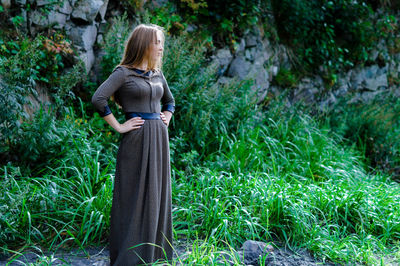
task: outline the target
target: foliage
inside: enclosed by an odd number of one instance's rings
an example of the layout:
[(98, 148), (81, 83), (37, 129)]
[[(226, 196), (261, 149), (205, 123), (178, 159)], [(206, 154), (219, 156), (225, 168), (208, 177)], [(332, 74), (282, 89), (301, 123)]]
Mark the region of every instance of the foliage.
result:
[(179, 9), (179, 13), (184, 15), (187, 23), (205, 25), (215, 37), (215, 41), (231, 44), (241, 35), (243, 31), (255, 25), (263, 12), (265, 12), (269, 5), (269, 1), (263, 0), (253, 0), (249, 1), (237, 0), (233, 1), (189, 0), (176, 0), (175, 2)]
[(274, 81), (276, 84), (277, 85), (284, 88), (291, 88), (296, 86), (298, 82), (299, 79), (293, 70), (287, 69), (283, 67), (281, 67), (278, 72), (276, 76), (274, 77)]
[(311, 1), (283, 0), (284, 1), (272, 0), (272, 7), (279, 36), (284, 43), (292, 47), (299, 58), (299, 62), (305, 64), (305, 68), (314, 68), (322, 66), (327, 69), (332, 69), (337, 72), (344, 67), (352, 66), (357, 62), (362, 62), (366, 60), (368, 50), (371, 49), (376, 31), (369, 19), (371, 11), (363, 2), (345, 0), (335, 1), (319, 1), (315, 0)]
[(183, 149), (178, 153), (184, 157), (188, 154), (198, 154), (200, 160), (206, 154), (216, 151), (219, 145), (219, 139), (223, 136), (235, 130), (238, 124), (242, 121), (246, 120), (253, 115), (253, 111), (255, 98), (250, 90), (252, 83), (251, 81), (245, 81), (241, 82), (237, 81), (223, 85), (215, 84), (216, 74), (216, 70), (215, 66), (205, 66), (203, 52), (199, 47), (193, 47), (188, 39), (181, 38), (169, 38), (165, 50), (165, 64), (163, 70), (170, 87), (175, 98), (177, 107), (174, 116), (174, 120), (181, 122), (172, 124), (172, 137), (178, 136), (179, 143), (175, 143)]
[[(24, 157), (30, 160), (35, 159), (36, 152), (40, 151), (40, 156), (48, 156), (46, 165), (40, 165), (40, 177), (32, 176), (25, 176), (19, 167), (14, 166), (10, 163), (2, 168), (1, 190), (6, 192), (0, 196), (0, 205), (2, 215), (0, 221), (0, 244), (3, 248), (12, 247), (24, 240), (27, 244), (36, 243), (54, 248), (74, 243), (79, 246), (102, 240), (102, 236), (108, 229), (112, 187), (112, 182), (108, 167), (113, 168), (115, 161), (106, 145), (101, 144), (103, 135), (93, 131), (90, 124), (75, 116), (74, 110), (70, 109), (64, 120), (50, 120), (52, 132), (44, 132), (47, 136), (39, 136), (43, 132), (38, 132), (36, 140), (40, 141), (49, 140), (49, 144), (37, 143), (43, 150), (33, 146), (32, 157)], [(48, 155), (57, 151), (53, 146), (58, 146), (58, 150), (62, 152), (62, 158), (56, 158)], [(35, 139), (30, 138), (26, 142), (34, 145)], [(33, 125), (36, 129), (41, 125), (39, 120), (38, 125)], [(50, 149), (45, 151), (43, 145)], [(33, 133), (26, 132), (34, 137)], [(100, 165), (106, 166), (100, 169)]]
[(18, 133), (21, 125), (20, 119), (24, 119), (28, 117), (23, 111), (23, 105), (27, 103), (27, 100), (25, 96), (28, 90), (22, 85), (18, 84), (11, 87), (7, 86), (1, 79), (0, 81), (0, 138), (1, 139), (0, 152), (3, 156), (8, 153), (8, 151), (12, 149), (13, 138), (14, 134)]
[(278, 238), (290, 246), (303, 246), (308, 248), (321, 258), (342, 263), (364, 262), (368, 264), (376, 262), (371, 253), (383, 254), (387, 251), (385, 246), (395, 245), (400, 238), (400, 209), (397, 203), (400, 186), (384, 176), (367, 174), (355, 153), (348, 149), (344, 149), (329, 137), (328, 131), (317, 128), (317, 124), (304, 114), (286, 111), (278, 101), (267, 112), (262, 122), (252, 129), (245, 124), (241, 125), (235, 134), (225, 136), (221, 141), (219, 152), (208, 157), (201, 166), (196, 167), (191, 175), (177, 168), (173, 191), (175, 211), (174, 216), (175, 228), (184, 238), (203, 237), (219, 239), (237, 247), (247, 239), (261, 240)]
[(112, 22), (110, 27), (104, 37), (104, 41), (102, 45), (105, 55), (101, 58), (102, 74), (102, 79), (105, 80), (109, 75), (115, 67), (115, 66), (119, 64), (122, 58), (124, 51), (125, 42), (127, 42), (130, 32), (130, 28), (126, 12), (122, 17), (115, 17)]
[(374, 10), (381, 8), (385, 9), (385, 10), (390, 12), (390, 11), (394, 12), (400, 9), (400, 2), (397, 0), (366, 0), (365, 2), (369, 4)]
[(368, 163), (371, 167), (380, 169), (394, 175), (397, 180), (400, 176), (400, 170), (398, 166), (400, 162), (399, 146), (400, 126), (398, 119), (400, 112), (400, 103), (396, 96), (382, 94), (366, 103), (349, 103), (347, 98), (340, 101), (327, 112), (323, 114), (322, 121), (327, 124), (332, 131), (343, 139), (343, 141), (351, 146), (354, 145), (365, 157)]
[(167, 33), (174, 35), (178, 35), (182, 34), (184, 29), (187, 27), (187, 23), (179, 13), (176, 7), (172, 2), (168, 2), (163, 5), (159, 7), (154, 8), (149, 6), (154, 4), (152, 2), (148, 2), (147, 6), (150, 7), (143, 12), (142, 19), (144, 23), (150, 23), (158, 25), (164, 28)]
[(3, 41), (2, 49), (7, 59), (1, 67), (0, 70), (4, 79), (8, 82), (32, 83), (41, 82), (48, 84), (57, 83), (59, 75), (64, 66), (66, 58), (73, 54), (70, 43), (64, 39), (64, 36), (60, 34), (56, 34), (48, 38), (39, 34), (35, 39), (32, 40), (28, 38), (21, 38), (19, 42), (11, 41), (4, 43)]
[[(51, 127), (52, 121), (48, 115), (49, 123), (46, 122), (42, 112), (33, 118), (29, 118), (28, 112), (34, 113), (37, 107), (32, 107), (32, 101), (40, 102), (37, 89), (42, 88), (52, 94), (52, 99), (55, 104), (52, 108), (53, 116), (63, 105), (65, 100), (74, 97), (71, 89), (83, 79), (82, 73), (83, 63), (78, 63), (70, 69), (65, 71), (63, 61), (65, 56), (70, 56), (73, 52), (68, 44), (61, 35), (55, 35), (55, 38), (48, 38), (39, 35), (34, 39), (22, 38), (18, 41), (10, 42), (4, 45), (5, 56), (0, 67), (0, 75), (2, 79), (0, 86), (1, 95), (0, 100), (0, 110), (2, 122), (0, 126), (0, 156), (9, 160), (23, 160), (32, 155), (30, 163), (34, 164), (39, 158), (42, 162), (48, 157), (44, 156), (41, 160), (41, 151), (46, 151), (51, 139), (52, 134), (56, 129)], [(33, 122), (42, 121), (41, 127)], [(11, 47), (16, 50), (11, 50), (6, 47)], [(45, 88), (51, 84), (51, 89)], [(47, 105), (42, 107), (48, 109)], [(38, 134), (41, 131), (43, 135)]]

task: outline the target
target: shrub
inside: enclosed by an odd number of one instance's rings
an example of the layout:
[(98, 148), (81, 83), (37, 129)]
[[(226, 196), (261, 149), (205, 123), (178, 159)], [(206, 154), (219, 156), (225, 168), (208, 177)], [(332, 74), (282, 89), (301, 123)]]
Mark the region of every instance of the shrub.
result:
[(184, 15), (188, 23), (205, 25), (215, 38), (214, 39), (220, 44), (226, 43), (230, 44), (242, 35), (243, 31), (256, 25), (263, 11), (264, 13), (269, 6), (269, 1), (265, 0), (255, 0), (245, 1), (241, 0), (229, 1), (223, 1), (201, 0), (197, 1), (179, 0), (174, 0), (179, 9), (179, 13)]
[(274, 78), (274, 83), (279, 86), (283, 88), (291, 88), (296, 86), (299, 80), (299, 79), (296, 74), (291, 70), (283, 67), (281, 68), (280, 68), (277, 74)]
[(107, 31), (104, 37), (104, 41), (102, 47), (104, 50), (104, 54), (101, 59), (102, 75), (102, 80), (107, 79), (110, 74), (115, 67), (115, 66), (119, 64), (122, 59), (125, 43), (128, 39), (130, 32), (131, 32), (126, 12), (120, 17), (116, 17), (113, 19), (110, 27)]
[[(36, 162), (40, 157), (40, 150), (47, 150), (46, 145), (50, 145), (47, 132), (52, 135), (51, 131), (57, 131), (52, 126), (53, 118), (61, 108), (62, 109), (66, 100), (75, 98), (71, 89), (85, 78), (81, 74), (84, 67), (81, 61), (70, 69), (65, 70), (63, 61), (65, 56), (71, 55), (72, 51), (67, 42), (63, 40), (61, 35), (53, 39), (38, 35), (35, 39), (22, 38), (14, 48), (19, 50), (9, 55), (2, 59), (2, 64), (0, 64), (0, 74), (1, 78), (0, 87), (0, 115), (1, 119), (0, 128), (0, 157), (9, 160), (23, 160), (29, 155), (28, 151), (32, 152), (32, 162)], [(39, 86), (48, 91), (53, 102), (52, 111), (52, 116), (48, 115), (47, 118), (42, 117), (44, 113), (40, 113), (33, 119), (39, 119), (39, 124), (42, 123), (40, 127), (34, 124), (35, 120), (31, 121), (26, 112), (25, 108), (31, 104), (30, 96), (36, 100), (38, 95), (36, 89)], [(37, 147), (39, 143), (43, 144), (43, 147)], [(37, 134), (39, 132), (45, 133), (43, 135)], [(50, 119), (48, 124), (46, 119)], [(33, 133), (30, 136), (28, 132)], [(30, 144), (28, 140), (32, 141)]]
[(356, 62), (364, 62), (367, 58), (367, 52), (371, 47), (373, 43), (373, 39), (376, 33), (372, 24), (368, 19), (372, 11), (363, 2), (345, 0), (335, 1), (322, 1), (272, 0), (272, 8), (279, 36), (282, 41), (293, 48), (298, 56), (303, 68), (314, 69), (321, 65), (328, 69), (332, 69), (337, 72), (344, 67), (352, 66)]

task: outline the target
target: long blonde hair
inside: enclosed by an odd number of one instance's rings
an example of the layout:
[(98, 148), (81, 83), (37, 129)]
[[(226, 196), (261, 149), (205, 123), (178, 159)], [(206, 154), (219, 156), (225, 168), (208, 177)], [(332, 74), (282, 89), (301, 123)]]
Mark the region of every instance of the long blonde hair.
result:
[(162, 56), (156, 58), (152, 58), (149, 52), (151, 44), (155, 44), (157, 37), (157, 31), (161, 32), (162, 39), (162, 43), (164, 43), (164, 35), (163, 28), (157, 25), (151, 24), (139, 24), (132, 32), (125, 46), (124, 53), (123, 57), (119, 65), (128, 67), (139, 66), (146, 59), (148, 63), (146, 71), (161, 69), (162, 61)]

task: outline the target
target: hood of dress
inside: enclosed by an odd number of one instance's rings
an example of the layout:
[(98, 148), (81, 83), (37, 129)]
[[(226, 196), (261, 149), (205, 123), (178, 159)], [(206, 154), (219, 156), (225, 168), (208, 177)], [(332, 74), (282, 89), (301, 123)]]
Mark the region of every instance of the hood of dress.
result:
[(143, 73), (144, 74), (141, 74), (137, 72), (132, 68), (125, 66), (120, 66), (128, 70), (130, 75), (135, 75), (133, 76), (141, 77), (147, 79), (153, 78), (159, 76), (161, 76), (161, 71), (157, 69), (153, 71), (148, 76)]

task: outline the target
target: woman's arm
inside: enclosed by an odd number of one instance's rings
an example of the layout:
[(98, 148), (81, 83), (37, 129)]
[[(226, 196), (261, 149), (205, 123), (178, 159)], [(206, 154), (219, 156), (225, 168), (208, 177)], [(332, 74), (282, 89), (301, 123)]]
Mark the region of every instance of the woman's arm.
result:
[(175, 110), (175, 103), (174, 98), (171, 92), (167, 82), (162, 72), (161, 72), (164, 91), (164, 93), (161, 100), (163, 106), (162, 107), (161, 118), (166, 125), (168, 126), (171, 118)]
[(98, 113), (103, 117), (109, 115), (111, 111), (108, 105), (108, 101), (111, 95), (115, 93), (125, 82), (125, 75), (124, 71), (122, 67), (116, 67), (110, 75), (97, 89), (93, 95), (91, 101), (95, 108)]

